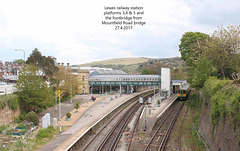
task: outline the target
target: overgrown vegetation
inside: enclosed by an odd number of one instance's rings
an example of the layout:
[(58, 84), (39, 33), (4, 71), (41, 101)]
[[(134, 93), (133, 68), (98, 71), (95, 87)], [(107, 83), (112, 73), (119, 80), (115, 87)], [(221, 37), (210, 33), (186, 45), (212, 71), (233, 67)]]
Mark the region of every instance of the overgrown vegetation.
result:
[(8, 126), (6, 125), (1, 125), (0, 128), (0, 133), (1, 133), (6, 129), (7, 129)]
[(185, 128), (188, 129), (190, 129), (190, 131), (192, 138), (190, 141), (190, 142), (194, 143), (195, 148), (199, 148), (196, 150), (204, 150), (204, 147), (201, 140), (200, 140), (198, 135), (197, 134), (198, 123), (200, 114), (201, 106), (203, 101), (202, 100), (200, 97), (200, 92), (202, 91), (196, 90), (198, 91), (191, 92), (187, 101), (186, 100), (186, 105), (189, 106), (189, 110), (190, 114), (189, 115), (191, 119), (191, 122), (187, 124)]
[(187, 99), (186, 103), (194, 113), (193, 122), (195, 127), (197, 127), (200, 113), (202, 103), (202, 99), (200, 97), (200, 92), (198, 91), (193, 91), (195, 92), (191, 92), (191, 94), (189, 96), (188, 101)]
[(19, 102), (19, 99), (17, 95), (13, 94), (8, 94), (10, 95), (6, 95), (0, 96), (0, 109), (4, 109), (7, 104), (12, 111), (16, 111), (18, 109), (19, 105), (18, 100)]
[(39, 121), (38, 115), (34, 112), (32, 111), (33, 112), (29, 112), (26, 116), (26, 118), (28, 122), (32, 122), (36, 125), (38, 125)]
[[(227, 115), (229, 115), (231, 124), (232, 123), (234, 130), (238, 130), (240, 135), (240, 91), (238, 83), (232, 75), (240, 72), (240, 25), (230, 25), (225, 27), (221, 26), (215, 31), (210, 35), (202, 33), (196, 32), (187, 32), (182, 36), (180, 45), (179, 46), (179, 50), (181, 53), (181, 59), (185, 61), (188, 69), (188, 79), (187, 79), (191, 86), (199, 90), (202, 89), (203, 95), (211, 100), (211, 121), (213, 125), (213, 133), (215, 128), (219, 121), (225, 122)], [(198, 102), (194, 102), (194, 106), (197, 105), (198, 107)], [(193, 119), (198, 119), (198, 116)], [(207, 103), (205, 100), (205, 106)], [(239, 143), (240, 146), (240, 140)]]
[[(205, 97), (210, 98), (211, 102), (211, 121), (213, 125), (213, 132), (218, 122), (220, 121), (224, 123), (226, 118), (226, 115), (230, 115), (230, 121), (233, 126), (234, 130), (238, 130), (239, 133), (240, 131), (240, 118), (239, 114), (240, 108), (240, 87), (235, 84), (231, 83), (233, 82), (229, 80), (220, 80), (216, 78), (212, 77), (205, 82), (205, 84), (203, 90)], [(239, 137), (239, 146), (240, 144), (240, 135)]]

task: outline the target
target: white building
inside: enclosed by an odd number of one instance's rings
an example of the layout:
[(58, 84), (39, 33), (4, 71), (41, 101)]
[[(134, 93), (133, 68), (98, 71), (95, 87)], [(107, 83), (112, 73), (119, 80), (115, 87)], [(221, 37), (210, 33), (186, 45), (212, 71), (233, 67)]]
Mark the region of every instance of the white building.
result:
[(170, 72), (170, 68), (161, 68), (161, 90), (166, 90), (167, 91), (167, 95), (169, 96), (171, 91), (171, 79)]
[(10, 85), (6, 83), (1, 82), (0, 85), (0, 95), (11, 94), (12, 94), (12, 93), (17, 91), (17, 87), (16, 89), (15, 85), (11, 84)]

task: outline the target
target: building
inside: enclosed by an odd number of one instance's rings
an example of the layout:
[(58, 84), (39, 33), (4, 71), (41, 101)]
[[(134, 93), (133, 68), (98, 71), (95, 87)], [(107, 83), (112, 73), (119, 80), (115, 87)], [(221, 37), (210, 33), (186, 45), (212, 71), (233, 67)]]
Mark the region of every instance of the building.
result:
[(90, 71), (89, 70), (73, 69), (72, 70), (74, 75), (77, 75), (78, 79), (79, 80), (81, 84), (79, 85), (80, 93), (83, 94), (89, 94), (89, 75)]

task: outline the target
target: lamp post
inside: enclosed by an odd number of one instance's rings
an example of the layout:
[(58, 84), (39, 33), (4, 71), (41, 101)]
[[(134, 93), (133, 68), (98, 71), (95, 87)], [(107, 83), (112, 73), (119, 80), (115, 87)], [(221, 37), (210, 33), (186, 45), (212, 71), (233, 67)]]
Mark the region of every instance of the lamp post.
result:
[(61, 107), (60, 94), (60, 89), (59, 92), (59, 114), (60, 124), (59, 126), (60, 130), (60, 134), (62, 132), (61, 125)]
[(24, 53), (24, 64), (25, 62), (25, 51), (21, 49), (15, 49), (15, 51), (23, 51)]

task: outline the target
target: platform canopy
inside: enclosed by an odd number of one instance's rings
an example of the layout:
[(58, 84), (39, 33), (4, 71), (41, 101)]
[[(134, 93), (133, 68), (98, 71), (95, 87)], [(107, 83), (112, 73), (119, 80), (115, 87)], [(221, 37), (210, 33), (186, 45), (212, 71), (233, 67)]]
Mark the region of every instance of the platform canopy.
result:
[(125, 86), (123, 85), (141, 86), (160, 86), (161, 82), (161, 76), (159, 75), (94, 75), (89, 78), (89, 85), (109, 85), (113, 86), (116, 85), (116, 86), (120, 85)]

